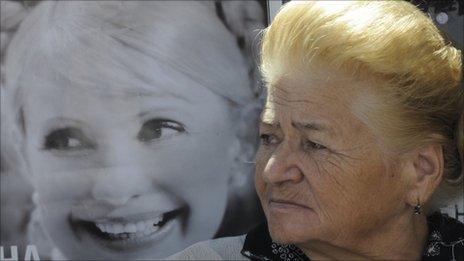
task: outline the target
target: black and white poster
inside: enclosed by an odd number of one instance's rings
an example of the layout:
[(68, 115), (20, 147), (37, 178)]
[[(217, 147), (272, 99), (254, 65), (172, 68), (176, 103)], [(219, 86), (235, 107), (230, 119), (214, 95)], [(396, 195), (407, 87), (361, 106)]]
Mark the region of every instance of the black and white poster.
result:
[(217, 237), (241, 234), (259, 221), (261, 216), (253, 186), (253, 158), (257, 144), (257, 119), (260, 109), (260, 80), (257, 71), (257, 35), (266, 25), (266, 1), (5, 1), (1, 0), (1, 236), (2, 258), (71, 260), (160, 259), (179, 251), (196, 242)]

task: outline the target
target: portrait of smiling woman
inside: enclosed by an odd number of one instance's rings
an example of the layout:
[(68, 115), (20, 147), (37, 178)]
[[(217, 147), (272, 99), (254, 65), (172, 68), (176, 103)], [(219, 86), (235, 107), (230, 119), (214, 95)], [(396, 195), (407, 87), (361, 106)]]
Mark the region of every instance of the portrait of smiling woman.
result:
[(199, 243), (171, 257), (177, 259), (213, 258), (218, 259), (296, 260), (464, 260), (464, 224), (428, 209), (433, 193), (444, 183), (454, 183), (457, 189), (462, 189), (463, 165), (463, 116), (462, 53), (447, 42), (430, 19), (412, 4), (404, 1), (293, 1), (283, 7), (263, 34), (261, 58), (261, 69), (266, 83), (268, 95), (261, 117), (260, 128), (261, 143), (256, 159), (255, 185), (265, 213), (267, 222), (250, 231), (247, 235)]
[[(27, 166), (28, 177), (34, 187), (37, 222), (46, 234), (28, 243), (37, 245), (49, 238), (60, 255), (57, 259), (86, 260), (128, 260), (159, 259), (172, 254), (196, 242), (222, 235), (241, 234), (257, 221), (258, 202), (252, 187), (251, 165), (245, 163), (254, 155), (257, 139), (257, 120), (259, 104), (255, 89), (254, 67), (250, 49), (255, 29), (263, 29), (264, 17), (262, 6), (256, 1), (226, 3), (194, 1), (49, 1), (39, 3), (23, 21), (8, 47), (5, 68), (6, 79), (4, 97), (11, 121), (5, 127)], [(40, 252), (41, 259), (46, 259), (52, 254)]]

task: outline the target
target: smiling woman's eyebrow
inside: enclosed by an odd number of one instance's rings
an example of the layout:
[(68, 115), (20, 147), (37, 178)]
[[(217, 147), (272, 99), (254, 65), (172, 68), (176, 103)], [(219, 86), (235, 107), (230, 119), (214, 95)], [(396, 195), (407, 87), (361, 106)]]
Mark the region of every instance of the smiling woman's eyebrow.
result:
[[(176, 107), (170, 107), (154, 106), (156, 107), (152, 107), (137, 114), (137, 117), (142, 118), (143, 118), (147, 115), (153, 114), (154, 112), (158, 113), (171, 112), (175, 111), (174, 112), (178, 111), (178, 108)], [(188, 110), (184, 110), (183, 109), (182, 114), (189, 118), (193, 117), (193, 116)]]

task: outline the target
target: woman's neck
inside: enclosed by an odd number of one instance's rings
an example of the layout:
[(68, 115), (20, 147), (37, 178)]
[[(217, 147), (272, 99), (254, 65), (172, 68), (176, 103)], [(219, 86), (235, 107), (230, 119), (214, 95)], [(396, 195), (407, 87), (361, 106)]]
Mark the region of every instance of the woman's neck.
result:
[(311, 260), (370, 260), (374, 259), (389, 260), (420, 260), (423, 248), (426, 242), (428, 234), (427, 222), (424, 215), (416, 216), (408, 215), (403, 217), (394, 219), (382, 226), (372, 230), (368, 233), (358, 238), (351, 238), (342, 242), (335, 240), (331, 242), (325, 241), (312, 241), (305, 244), (298, 245)]

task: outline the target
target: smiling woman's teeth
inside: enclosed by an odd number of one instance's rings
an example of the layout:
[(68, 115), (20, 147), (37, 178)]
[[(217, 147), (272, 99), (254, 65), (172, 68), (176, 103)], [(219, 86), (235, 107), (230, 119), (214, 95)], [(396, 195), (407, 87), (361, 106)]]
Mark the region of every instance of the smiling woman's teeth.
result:
[(157, 216), (159, 217), (153, 219), (141, 221), (134, 223), (120, 223), (108, 222), (96, 223), (96, 225), (102, 232), (115, 235), (121, 234), (121, 236), (126, 235), (128, 239), (129, 235), (127, 234), (148, 235), (157, 231), (162, 220), (162, 216)]

